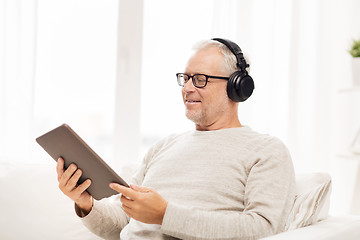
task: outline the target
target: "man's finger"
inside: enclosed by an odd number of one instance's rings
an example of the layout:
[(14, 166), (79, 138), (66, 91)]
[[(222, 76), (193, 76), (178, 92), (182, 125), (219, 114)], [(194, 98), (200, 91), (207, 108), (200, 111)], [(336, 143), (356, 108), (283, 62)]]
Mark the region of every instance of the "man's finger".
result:
[(80, 195), (81, 194), (91, 185), (91, 181), (92, 180), (88, 179), (85, 181), (77, 187), (74, 191), (78, 194)]
[(64, 160), (61, 158), (60, 157), (57, 161), (57, 165), (56, 169), (58, 177), (58, 180), (59, 182), (61, 178), (63, 173), (64, 173)]
[(134, 202), (134, 200), (128, 198), (124, 195), (122, 195), (120, 200), (123, 206), (125, 206), (131, 209)]
[(60, 180), (59, 182), (63, 185), (65, 186), (71, 177), (77, 169), (77, 166), (76, 165), (72, 163), (65, 171), (62, 175)]
[(68, 188), (73, 189), (76, 187), (77, 183), (79, 180), (81, 176), (82, 172), (80, 169), (77, 169), (75, 173), (73, 174), (69, 180), (66, 185), (67, 185)]
[(126, 214), (130, 217), (132, 217), (132, 212), (131, 208), (128, 207), (124, 205), (122, 206)]
[(138, 192), (149, 192), (152, 190), (149, 188), (133, 184), (130, 184), (130, 188)]
[(127, 197), (131, 198), (132, 199), (136, 199), (137, 194), (136, 191), (132, 190), (133, 189), (128, 188), (116, 183), (110, 183), (109, 187), (116, 191), (122, 194)]

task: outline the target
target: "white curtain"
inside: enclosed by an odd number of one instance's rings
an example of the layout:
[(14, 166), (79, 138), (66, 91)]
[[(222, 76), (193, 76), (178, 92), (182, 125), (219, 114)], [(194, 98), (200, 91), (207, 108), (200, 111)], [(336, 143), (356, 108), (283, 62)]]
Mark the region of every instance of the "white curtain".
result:
[[(142, 127), (144, 138), (149, 139), (163, 136), (172, 131), (179, 132), (194, 127), (184, 116), (180, 96), (180, 90), (176, 89), (174, 73), (182, 71), (189, 55), (188, 49), (197, 41), (214, 37), (228, 38), (239, 44), (243, 51), (250, 58), (250, 73), (255, 82), (255, 90), (253, 95), (248, 101), (239, 104), (239, 117), (242, 124), (248, 125), (257, 131), (271, 134), (280, 138), (289, 146), (298, 170), (313, 170), (313, 163), (308, 164), (313, 154), (311, 140), (314, 136), (311, 130), (313, 122), (304, 117), (311, 112), (315, 88), (310, 87), (304, 91), (309, 82), (315, 82), (316, 56), (317, 32), (317, 23), (319, 19), (317, 1), (259, 0), (248, 1), (244, 0), (224, 0), (202, 1), (184, 1), (180, 4), (167, 4), (165, 0), (157, 0), (147, 4), (145, 1), (145, 18), (143, 76), (156, 76), (159, 71), (152, 63), (161, 63), (161, 75), (156, 79), (143, 78)], [(164, 17), (170, 24), (164, 22), (159, 26), (155, 20), (164, 16), (156, 12), (162, 5), (167, 10)], [(299, 125), (303, 120), (307, 121), (307, 130)], [(172, 115), (164, 114), (163, 109), (172, 109)], [(303, 98), (300, 105), (298, 101), (299, 92)], [(161, 85), (167, 91), (157, 91)], [(162, 121), (157, 121), (157, 116), (161, 116)], [(172, 61), (164, 63), (164, 59), (170, 59)], [(304, 73), (309, 75), (304, 80)]]
[(36, 64), (36, 22), (37, 0), (31, 0), (23, 1), (19, 0), (2, 0), (0, 6), (0, 79), (0, 160), (6, 159), (17, 160), (30, 157), (30, 147), (31, 135), (33, 114), (35, 70)]
[(49, 157), (35, 141), (36, 137), (64, 123), (68, 124), (83, 137), (86, 142), (99, 154), (111, 164), (113, 160), (113, 138), (115, 102), (117, 18), (118, 14), (117, 1), (83, 0), (1, 0), (0, 11), (0, 60), (1, 76), (0, 85), (0, 161), (30, 163), (38, 162), (50, 163)]
[[(193, 128), (192, 123), (185, 119), (179, 88), (176, 84), (175, 73), (183, 70), (192, 44), (199, 40), (214, 37), (222, 37), (234, 40), (250, 58), (251, 74), (255, 81), (255, 94), (246, 102), (240, 104), (239, 116), (242, 123), (258, 131), (278, 136), (289, 146), (297, 171), (330, 171), (332, 161), (341, 147), (345, 149), (355, 129), (339, 117), (338, 90), (350, 86), (350, 58), (346, 51), (352, 38), (359, 37), (359, 3), (355, 0), (336, 1), (314, 0), (220, 0), (176, 1), (154, 0), (144, 2), (144, 22), (143, 38), (142, 78), (141, 89), (131, 89), (131, 91), (141, 91), (141, 104), (134, 106), (141, 109), (140, 129), (143, 141), (140, 157), (154, 141), (172, 132), (178, 132)], [(117, 5), (115, 1), (68, 1), (2, 0), (0, 7), (0, 47), (0, 159), (28, 159), (36, 136), (55, 125), (70, 120), (82, 134), (90, 134), (90, 141), (99, 147), (100, 153), (110, 157), (116, 145), (112, 145), (115, 103), (116, 42)], [(71, 100), (62, 102), (52, 90), (60, 88), (61, 96)], [(59, 111), (46, 107), (46, 101), (52, 101)], [(75, 46), (75, 51), (69, 50), (69, 46)], [(55, 60), (61, 55), (65, 60)], [(54, 45), (43, 44), (55, 41)], [(103, 17), (94, 17), (101, 13)], [(107, 32), (104, 26), (110, 26)], [(107, 65), (105, 59), (111, 59)]]
[[(346, 51), (351, 39), (359, 35), (360, 20), (356, 11), (359, 4), (353, 0), (340, 1), (284, 0), (277, 0), (267, 1), (263, 0), (243, 1), (227, 0), (229, 1), (215, 1), (214, 11), (213, 34), (228, 37), (235, 40), (249, 56), (251, 61), (251, 74), (255, 81), (255, 93), (249, 101), (240, 105), (239, 115), (243, 122), (262, 132), (266, 132), (279, 137), (289, 146), (297, 172), (324, 171), (331, 171), (331, 166), (337, 154), (349, 144), (354, 128), (350, 129), (345, 128), (349, 121), (341, 121), (338, 114), (339, 108), (337, 104), (338, 96), (338, 90), (350, 86), (350, 58)], [(339, 139), (339, 132), (347, 132), (344, 138)], [(340, 123), (344, 127), (337, 127)]]

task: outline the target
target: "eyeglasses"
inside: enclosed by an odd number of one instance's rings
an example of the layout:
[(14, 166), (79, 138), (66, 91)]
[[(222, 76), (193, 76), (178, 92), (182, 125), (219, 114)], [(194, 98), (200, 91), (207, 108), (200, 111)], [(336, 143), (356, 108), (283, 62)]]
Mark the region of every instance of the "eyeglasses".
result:
[(185, 84), (191, 79), (192, 79), (193, 85), (198, 88), (204, 88), (207, 84), (209, 78), (211, 78), (229, 80), (229, 77), (224, 77), (207, 75), (203, 74), (195, 74), (191, 76), (187, 74), (183, 73), (176, 73), (178, 85), (184, 87)]

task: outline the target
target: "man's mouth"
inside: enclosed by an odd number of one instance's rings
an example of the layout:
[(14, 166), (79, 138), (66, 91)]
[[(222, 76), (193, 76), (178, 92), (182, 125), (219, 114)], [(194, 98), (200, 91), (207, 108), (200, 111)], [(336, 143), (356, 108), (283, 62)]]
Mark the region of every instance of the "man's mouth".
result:
[(202, 101), (192, 100), (186, 100), (186, 103), (198, 103)]

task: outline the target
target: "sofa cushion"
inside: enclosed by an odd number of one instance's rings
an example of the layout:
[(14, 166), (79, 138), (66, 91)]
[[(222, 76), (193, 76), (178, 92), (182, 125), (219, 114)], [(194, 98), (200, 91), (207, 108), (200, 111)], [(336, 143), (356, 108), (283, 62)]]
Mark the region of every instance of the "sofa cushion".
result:
[(345, 215), (343, 216), (330, 216), (327, 218), (309, 226), (304, 227), (274, 235), (262, 239), (264, 240), (302, 240), (337, 240), (341, 239), (348, 240), (358, 240), (360, 235), (360, 216)]
[(40, 239), (46, 239), (59, 240), (63, 239), (74, 240), (86, 239), (93, 240), (101, 239), (92, 233), (82, 224), (81, 219), (76, 216), (74, 209), (74, 202), (61, 193), (58, 187), (55, 162), (49, 161), (49, 164), (45, 164), (3, 163), (0, 162), (0, 187), (1, 191), (0, 198), (0, 239), (14, 240), (21, 239), (35, 240)]
[(331, 178), (329, 174), (325, 173), (314, 173), (310, 174), (296, 175), (296, 194), (294, 204), (286, 224), (285, 230), (291, 230), (302, 227), (310, 225), (326, 218), (328, 214), (330, 204), (331, 182)]

